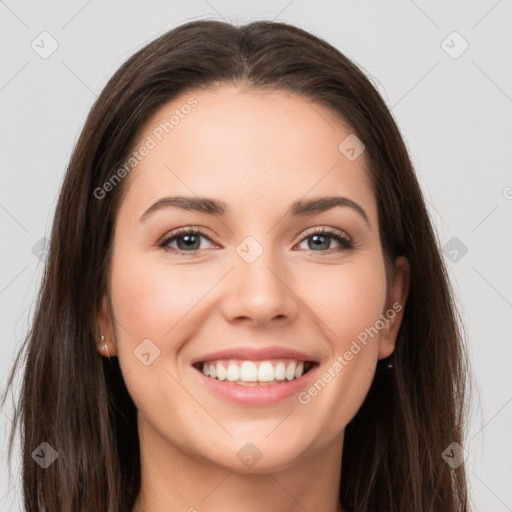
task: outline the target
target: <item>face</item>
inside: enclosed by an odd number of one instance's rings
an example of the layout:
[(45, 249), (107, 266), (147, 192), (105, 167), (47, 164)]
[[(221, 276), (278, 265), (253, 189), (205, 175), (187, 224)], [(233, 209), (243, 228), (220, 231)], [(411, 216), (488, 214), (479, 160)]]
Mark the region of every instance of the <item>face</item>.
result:
[(400, 258), (396, 263), (397, 277), (387, 286), (374, 192), (365, 169), (365, 151), (354, 160), (352, 130), (336, 121), (329, 111), (306, 99), (284, 92), (249, 91), (221, 84), (211, 89), (183, 94), (157, 112), (139, 134), (134, 151), (145, 145), (148, 151), (126, 178), (126, 190), (116, 216), (108, 295), (98, 316), (99, 329), (109, 344), (110, 355), (117, 354), (127, 387), (138, 410), (138, 426), (142, 441), (165, 450), (238, 471), (261, 472), (282, 469), (342, 445), (344, 428), (360, 407), (370, 387), (378, 359), (392, 354), (407, 292), (407, 262)]

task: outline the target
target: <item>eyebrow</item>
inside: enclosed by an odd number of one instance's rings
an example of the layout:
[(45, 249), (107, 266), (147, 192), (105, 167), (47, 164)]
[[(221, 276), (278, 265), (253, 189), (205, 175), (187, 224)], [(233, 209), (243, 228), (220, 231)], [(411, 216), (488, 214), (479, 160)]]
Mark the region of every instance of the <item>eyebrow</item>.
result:
[[(144, 212), (140, 219), (140, 222), (147, 220), (153, 213), (164, 208), (175, 207), (188, 211), (193, 211), (210, 215), (226, 216), (229, 210), (227, 204), (223, 201), (211, 198), (195, 196), (168, 196), (158, 200)], [(285, 215), (293, 217), (303, 217), (327, 211), (335, 207), (348, 207), (354, 210), (363, 218), (370, 229), (371, 227), (369, 219), (364, 209), (357, 203), (349, 198), (337, 196), (328, 196), (305, 200), (297, 200), (290, 205)]]

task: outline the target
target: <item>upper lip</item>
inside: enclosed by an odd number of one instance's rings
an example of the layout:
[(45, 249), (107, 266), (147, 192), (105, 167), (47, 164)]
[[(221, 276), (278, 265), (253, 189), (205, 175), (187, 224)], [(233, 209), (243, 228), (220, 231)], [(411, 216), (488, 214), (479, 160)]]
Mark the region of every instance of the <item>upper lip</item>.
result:
[(263, 348), (237, 347), (221, 350), (204, 355), (193, 360), (192, 365), (201, 362), (225, 359), (251, 360), (256, 361), (260, 361), (278, 359), (293, 359), (306, 362), (316, 362), (314, 357), (298, 351), (278, 346), (271, 346)]

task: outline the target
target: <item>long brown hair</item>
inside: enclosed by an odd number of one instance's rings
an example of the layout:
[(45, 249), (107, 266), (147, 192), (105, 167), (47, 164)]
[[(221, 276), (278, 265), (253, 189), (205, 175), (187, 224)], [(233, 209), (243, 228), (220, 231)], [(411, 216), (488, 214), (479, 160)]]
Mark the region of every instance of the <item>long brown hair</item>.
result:
[[(457, 512), (469, 510), (464, 463), (453, 470), (441, 454), (452, 443), (464, 444), (468, 365), (460, 321), (439, 246), (404, 141), (386, 104), (363, 72), (342, 53), (324, 41), (290, 24), (260, 21), (238, 26), (204, 19), (181, 25), (148, 44), (125, 62), (106, 85), (91, 110), (72, 155), (59, 196), (42, 284), (31, 328), (18, 354), (7, 384), (10, 388), (17, 368), (24, 362), (23, 382), (10, 436), (9, 463), (15, 430), (21, 426), (23, 496), (26, 510), (89, 512), (94, 511), (124, 512), (131, 510), (141, 485), (136, 409), (128, 393), (116, 358), (102, 358), (95, 349), (97, 334), (95, 320), (102, 295), (106, 292), (114, 218), (122, 196), (124, 180), (99, 200), (94, 191), (103, 186), (130, 155), (140, 128), (160, 107), (182, 93), (218, 82), (293, 92), (326, 107), (351, 129), (365, 145), (368, 170), (377, 200), (380, 236), (388, 274), (392, 275), (394, 259), (403, 254), (409, 261), (411, 274), (409, 294), (394, 353), (392, 371), (386, 368), (388, 360), (380, 360), (370, 391), (358, 413), (346, 427), (339, 500), (349, 512)], [(32, 452), (45, 441), (59, 454), (55, 462), (45, 470), (33, 461)]]

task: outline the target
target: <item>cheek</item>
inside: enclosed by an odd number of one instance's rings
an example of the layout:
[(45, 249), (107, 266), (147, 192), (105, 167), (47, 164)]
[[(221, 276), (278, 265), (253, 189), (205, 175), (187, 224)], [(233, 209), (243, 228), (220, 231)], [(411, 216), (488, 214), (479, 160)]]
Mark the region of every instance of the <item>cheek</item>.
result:
[[(112, 301), (117, 318), (127, 329), (119, 333), (122, 337), (129, 331), (132, 342), (146, 338), (151, 338), (167, 344), (172, 342), (172, 331), (189, 313), (211, 286), (216, 277), (210, 274), (206, 275), (197, 268), (193, 269), (184, 265), (162, 265), (161, 256), (145, 255), (121, 258), (113, 264), (112, 283)], [(158, 256), (159, 262), (154, 263)]]
[(331, 423), (326, 428), (332, 434), (337, 432), (353, 418), (362, 404), (372, 383), (378, 357), (378, 336), (372, 329), (383, 311), (386, 297), (386, 283), (383, 263), (376, 259), (369, 260), (364, 264), (347, 266), (330, 275), (328, 285), (317, 289), (316, 293), (311, 296), (312, 307), (325, 324), (324, 334), (329, 340), (333, 356), (324, 366), (312, 386), (299, 396), (299, 401), (309, 409), (310, 414), (319, 418), (330, 417)]
[(308, 282), (316, 284), (312, 287), (304, 285), (302, 296), (306, 299), (312, 311), (321, 319), (325, 329), (325, 334), (330, 340), (336, 352), (345, 351), (352, 341), (362, 332), (374, 325), (383, 311), (386, 297), (386, 283), (383, 263), (372, 259), (366, 264), (340, 266), (337, 271), (315, 275), (308, 274)]
[[(113, 259), (111, 283), (112, 302), (116, 323), (117, 354), (127, 388), (138, 410), (147, 418), (151, 418), (156, 414), (161, 419), (153, 418), (155, 425), (161, 422), (172, 431), (181, 428), (179, 411), (184, 412), (176, 404), (187, 404), (186, 413), (189, 421), (201, 420), (201, 411), (179, 383), (180, 377), (170, 362), (179, 350), (187, 334), (182, 330), (187, 326), (188, 313), (211, 286), (208, 279), (198, 278), (201, 273), (187, 272), (184, 266), (166, 267), (150, 263), (147, 255), (130, 255), (127, 250), (122, 256)], [(170, 404), (175, 404), (174, 412)]]

